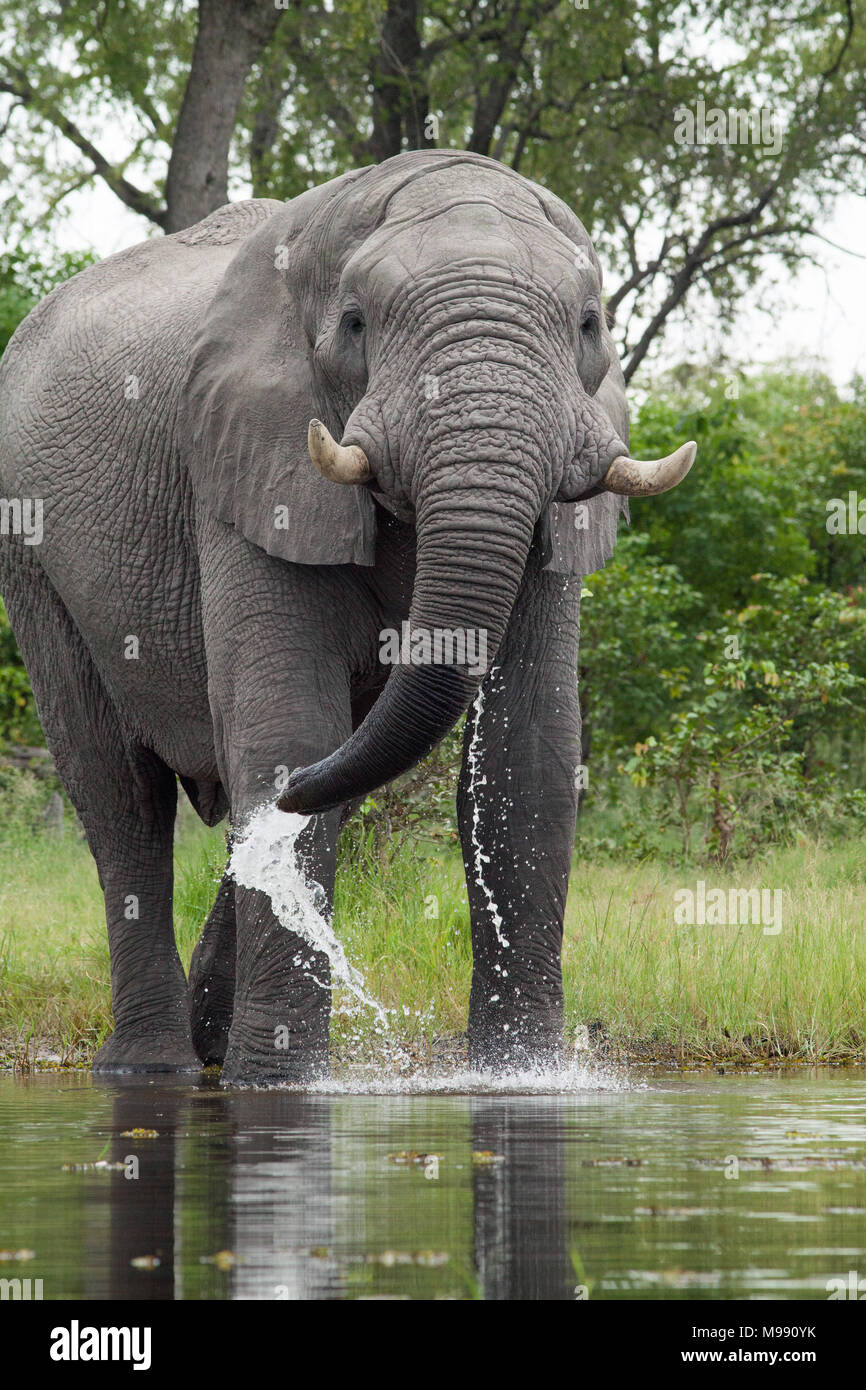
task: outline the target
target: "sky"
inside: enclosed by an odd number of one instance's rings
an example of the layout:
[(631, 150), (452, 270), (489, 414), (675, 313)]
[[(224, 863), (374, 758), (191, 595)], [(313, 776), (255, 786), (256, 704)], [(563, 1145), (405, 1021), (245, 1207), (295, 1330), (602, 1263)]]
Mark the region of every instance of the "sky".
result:
[[(858, 254), (845, 254), (817, 238), (807, 238), (808, 246), (821, 265), (802, 267), (793, 278), (783, 269), (784, 280), (770, 292), (768, 312), (742, 307), (738, 321), (724, 342), (729, 356), (742, 363), (760, 364), (786, 358), (823, 364), (838, 386), (845, 387), (854, 374), (866, 375), (866, 198), (847, 194), (839, 202), (833, 219), (819, 229), (825, 238)], [(675, 361), (687, 355), (687, 327), (681, 323), (667, 335), (663, 357)]]

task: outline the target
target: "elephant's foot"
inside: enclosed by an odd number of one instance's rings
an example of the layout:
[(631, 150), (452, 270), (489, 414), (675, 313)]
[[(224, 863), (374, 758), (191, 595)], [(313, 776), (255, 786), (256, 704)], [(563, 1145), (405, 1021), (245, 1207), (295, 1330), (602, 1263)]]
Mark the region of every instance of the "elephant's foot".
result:
[(561, 1068), (564, 1062), (563, 1037), (563, 1000), (559, 962), (555, 959), (531, 968), (517, 958), (516, 948), (510, 955), (502, 951), (502, 970), (475, 968), (471, 989), (467, 1036), (471, 1064), (474, 1069), (491, 1071), (499, 1075), (526, 1071), (545, 1072)]
[(188, 993), (191, 1030), (193, 1045), (198, 1056), (205, 1065), (222, 1064), (226, 1056), (233, 1013), (235, 983), (234, 975), (204, 968), (194, 955), (190, 970)]
[(226, 1055), (234, 1005), (236, 961), (234, 883), (224, 875), (217, 898), (193, 953), (189, 971), (188, 990), (189, 1015), (193, 1044), (198, 1055), (205, 1064), (222, 1064)]
[(500, 1015), (488, 1014), (480, 1018), (470, 1018), (467, 1036), (469, 1048), (470, 1064), (474, 1070), (488, 1071), (498, 1075), (528, 1071), (541, 1072), (557, 1069), (563, 1065), (564, 1059), (562, 1032), (559, 1022), (548, 1017), (541, 1018), (504, 1012)]
[(327, 1078), (330, 1073), (329, 1050), (329, 999), (299, 1020), (269, 1023), (260, 1015), (254, 1020), (235, 1017), (231, 1027), (221, 1078), (221, 1086), (283, 1086), (304, 1087)]
[(202, 1063), (194, 1048), (188, 1032), (171, 1031), (162, 1033), (150, 1031), (143, 1027), (137, 1030), (129, 1028), (119, 1028), (109, 1037), (94, 1057), (91, 1069), (94, 1074), (169, 1073), (200, 1073)]

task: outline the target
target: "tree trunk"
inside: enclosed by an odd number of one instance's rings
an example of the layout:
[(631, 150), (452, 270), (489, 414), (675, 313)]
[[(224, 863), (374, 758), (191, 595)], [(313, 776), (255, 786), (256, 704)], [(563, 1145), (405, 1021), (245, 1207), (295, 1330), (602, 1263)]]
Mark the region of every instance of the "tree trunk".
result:
[(427, 81), (423, 63), (420, 31), (419, 0), (389, 0), (382, 22), (379, 44), (371, 71), (373, 130), (369, 143), (372, 156), (378, 162), (400, 153), (404, 146), (410, 149), (435, 146), (437, 140), (427, 125), (429, 98)]
[(173, 233), (197, 222), (228, 201), (228, 160), (231, 141), (248, 74), (272, 38), (284, 10), (262, 0), (199, 0), (199, 19), (190, 72), (176, 128), (166, 185), (165, 232)]

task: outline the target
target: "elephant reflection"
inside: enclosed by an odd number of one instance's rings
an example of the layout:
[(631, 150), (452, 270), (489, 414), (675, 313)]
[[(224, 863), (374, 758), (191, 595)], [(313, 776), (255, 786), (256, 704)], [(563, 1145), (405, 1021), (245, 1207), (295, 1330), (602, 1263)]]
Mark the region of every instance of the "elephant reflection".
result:
[(529, 1099), (507, 1103), (484, 1097), (471, 1102), (473, 1152), (500, 1155), (503, 1162), (483, 1163), (474, 1168), (474, 1249), (479, 1286), (486, 1300), (573, 1300), (576, 1277), (567, 1252), (565, 1211), (566, 1201), (565, 1156), (561, 1114)]
[[(330, 1178), (331, 1146), (328, 1101), (291, 1092), (235, 1094), (230, 1101), (217, 1089), (151, 1085), (132, 1079), (113, 1086), (113, 1138), (106, 1158), (125, 1167), (111, 1173), (106, 1215), (106, 1188), (101, 1184), (89, 1190), (88, 1297), (124, 1299), (316, 1299), (333, 1297), (333, 1267), (318, 1255), (319, 1248), (333, 1246), (333, 1208)], [(135, 1136), (135, 1130), (156, 1131), (155, 1138)]]
[[(574, 1298), (575, 1277), (567, 1251), (565, 1137), (560, 1109), (529, 1098), (453, 1097), (437, 1140), (436, 1113), (424, 1099), (400, 1102), (396, 1111), (362, 1125), (358, 1098), (281, 1091), (228, 1093), (217, 1088), (127, 1080), (101, 1083), (113, 1090), (113, 1139), (105, 1157), (124, 1166), (87, 1189), (86, 1295), (97, 1298), (326, 1300), (410, 1290), (418, 1296), (465, 1296), (468, 1287), (486, 1300), (554, 1300)], [(443, 1193), (434, 1245), (450, 1259), (437, 1269), (422, 1269), (423, 1286), (407, 1278), (400, 1259), (427, 1261), (411, 1218), (413, 1200), (429, 1211), (433, 1182), (452, 1185), (453, 1192)], [(387, 1147), (420, 1131), (452, 1155), (437, 1171), (399, 1172), (387, 1162)], [(469, 1152), (496, 1154), (496, 1162), (472, 1164)], [(458, 1168), (454, 1136), (464, 1157)]]

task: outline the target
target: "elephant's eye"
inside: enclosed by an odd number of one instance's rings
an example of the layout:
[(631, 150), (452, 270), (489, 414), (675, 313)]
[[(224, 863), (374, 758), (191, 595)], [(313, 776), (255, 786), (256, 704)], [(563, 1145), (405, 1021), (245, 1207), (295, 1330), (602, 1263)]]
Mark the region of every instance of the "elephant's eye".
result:
[(589, 310), (584, 313), (580, 325), (580, 330), (582, 334), (594, 336), (599, 331), (599, 321), (598, 314), (593, 310)]
[(365, 324), (361, 315), (356, 311), (349, 311), (344, 316), (342, 322), (342, 327), (343, 331), (347, 337), (354, 340), (360, 337), (363, 333), (365, 329)]

